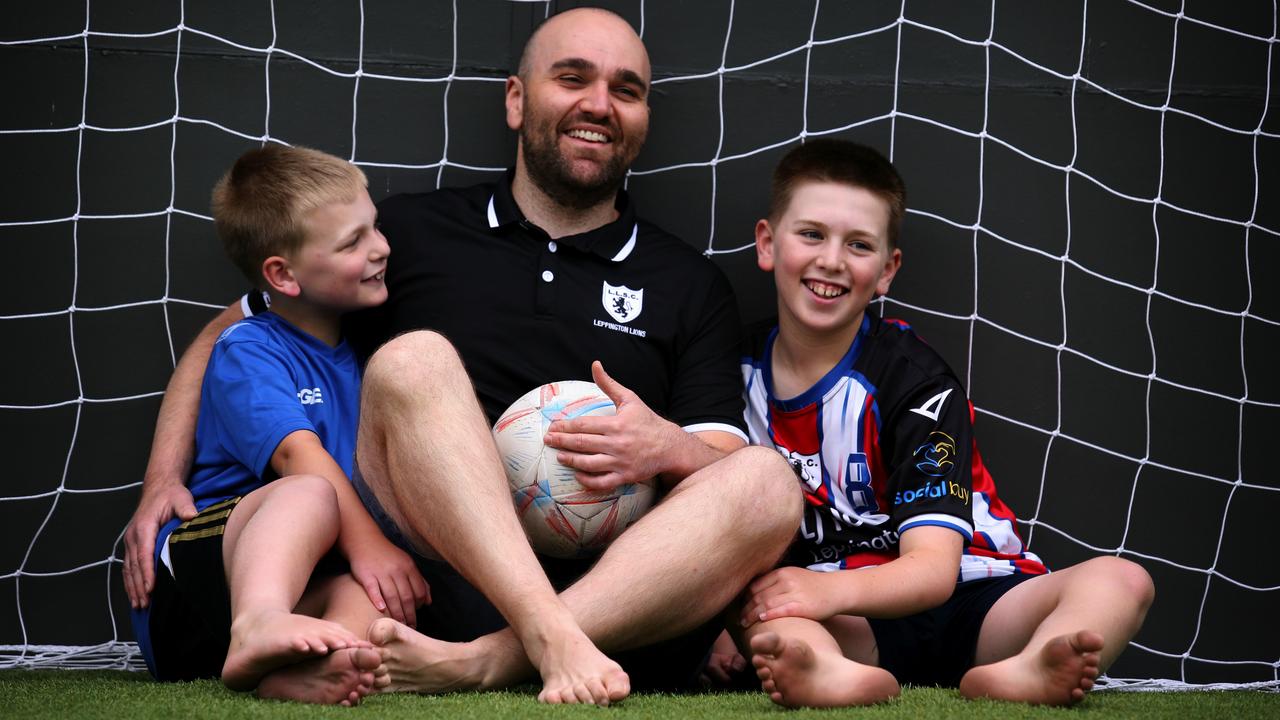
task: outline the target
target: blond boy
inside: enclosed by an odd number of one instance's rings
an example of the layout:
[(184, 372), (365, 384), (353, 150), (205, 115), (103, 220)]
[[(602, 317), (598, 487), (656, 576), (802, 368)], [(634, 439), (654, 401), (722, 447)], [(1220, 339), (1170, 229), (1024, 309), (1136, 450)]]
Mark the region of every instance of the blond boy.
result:
[(382, 536), (349, 483), (359, 410), (359, 364), (339, 333), (342, 313), (381, 304), (386, 298), (384, 275), (389, 247), (379, 231), (363, 173), (348, 162), (314, 150), (270, 145), (244, 154), (215, 187), (213, 217), (229, 258), (269, 297), (272, 309), (227, 328), (216, 343), (203, 382), (192, 470), (187, 483), (195, 506), (162, 527), (156, 542), (156, 587), (150, 598), (135, 598), (134, 624), (148, 667), (162, 681), (217, 676), (232, 690), (256, 689), (261, 696), (350, 705), (389, 680), (378, 653), (365, 639), (366, 627), (394, 604), (395, 614), (413, 621), (413, 608), (427, 597), (426, 585), (409, 556)]
[(736, 639), (771, 699), (786, 706), (839, 706), (875, 703), (898, 695), (901, 683), (958, 687), (963, 695), (1061, 706), (1078, 702), (1139, 629), (1154, 592), (1150, 577), (1137, 564), (1107, 556), (1052, 573), (1021, 544), (1013, 514), (999, 499), (972, 437), (972, 408), (958, 379), (939, 356), (904, 324), (867, 313), (869, 302), (888, 291), (903, 261), (897, 240), (905, 207), (905, 187), (891, 164), (872, 149), (838, 140), (816, 140), (790, 151), (775, 171), (769, 217), (756, 223), (757, 264), (774, 275), (778, 297), (778, 325), (756, 337), (744, 366), (748, 422), (753, 443), (773, 446), (791, 461), (808, 501), (800, 530), (783, 566), (755, 580), (744, 594)]

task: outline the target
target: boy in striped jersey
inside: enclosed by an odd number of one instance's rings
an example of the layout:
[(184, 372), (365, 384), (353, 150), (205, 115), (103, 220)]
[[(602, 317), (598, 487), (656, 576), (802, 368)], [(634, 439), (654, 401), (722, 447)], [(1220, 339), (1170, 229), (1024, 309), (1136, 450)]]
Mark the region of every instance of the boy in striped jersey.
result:
[(799, 533), (782, 566), (752, 582), (743, 596), (737, 640), (773, 701), (787, 706), (838, 706), (874, 703), (898, 695), (900, 684), (957, 686), (965, 697), (990, 697), (1039, 704), (1077, 703), (1140, 627), (1155, 590), (1143, 568), (1121, 558), (1101, 557), (1050, 574), (1037, 557), (1022, 546), (1012, 512), (1000, 500), (973, 441), (973, 408), (953, 371), (904, 324), (865, 312), (872, 299), (887, 292), (902, 263), (898, 240), (906, 191), (893, 165), (872, 149), (837, 140), (815, 140), (791, 151), (775, 170), (769, 216), (756, 225), (758, 265), (774, 274), (778, 296), (778, 323), (757, 333), (744, 360), (748, 425), (753, 444), (772, 445), (791, 461), (808, 501)]

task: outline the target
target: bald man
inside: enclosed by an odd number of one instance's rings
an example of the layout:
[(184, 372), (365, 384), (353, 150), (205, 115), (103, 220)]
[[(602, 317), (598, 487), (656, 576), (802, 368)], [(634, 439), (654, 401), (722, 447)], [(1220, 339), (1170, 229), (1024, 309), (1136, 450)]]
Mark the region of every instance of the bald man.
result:
[[(393, 247), (387, 275), (389, 302), (375, 312), (351, 317), (349, 336), (360, 350), (373, 351), (365, 370), (354, 486), (391, 540), (414, 552), (431, 587), (432, 603), (414, 612), (407, 589), (383, 588), (391, 616), (372, 623), (368, 638), (380, 647), (393, 689), (423, 692), (506, 687), (542, 675), (541, 701), (604, 704), (622, 699), (634, 687), (678, 689), (692, 684), (720, 627), (718, 615), (751, 578), (771, 568), (799, 526), (800, 499), (791, 470), (772, 450), (744, 447), (736, 306), (724, 274), (690, 246), (639, 217), (621, 185), (648, 132), (650, 67), (645, 46), (628, 23), (606, 10), (576, 9), (552, 17), (534, 32), (506, 89), (506, 121), (519, 136), (515, 165), (499, 183), (390, 198), (379, 205), (381, 228)], [(586, 486), (601, 488), (658, 477), (664, 491), (659, 502), (591, 564), (539, 558), (530, 548), (515, 513), (489, 425), (514, 399), (546, 381), (593, 378), (619, 407), (614, 418), (587, 418), (554, 424), (546, 440)], [(198, 340), (177, 369), (165, 401), (141, 504), (127, 533), (126, 578), (131, 597), (144, 603), (150, 580), (132, 559), (153, 519), (185, 511), (171, 477), (185, 477), (184, 458), (160, 446), (182, 447), (182, 384), (200, 376), (207, 351)], [(204, 341), (252, 306), (230, 308), (201, 335)]]

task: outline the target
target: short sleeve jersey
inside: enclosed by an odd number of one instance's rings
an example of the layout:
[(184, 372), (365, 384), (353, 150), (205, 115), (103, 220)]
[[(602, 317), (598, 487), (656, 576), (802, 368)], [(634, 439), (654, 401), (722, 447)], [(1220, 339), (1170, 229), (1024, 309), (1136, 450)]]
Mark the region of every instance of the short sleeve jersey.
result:
[(742, 364), (751, 443), (776, 447), (790, 461), (802, 485), (806, 502), (801, 528), (785, 562), (818, 570), (848, 569), (882, 564), (897, 558), (900, 535), (912, 528), (929, 525), (952, 529), (966, 539), (959, 581), (1019, 573), (1040, 574), (1048, 571), (1036, 556), (1026, 551), (1015, 527), (1016, 518), (998, 497), (973, 440), (972, 408), (958, 379), (942, 359), (904, 323), (867, 315), (846, 354), (816, 385), (795, 398), (774, 397), (770, 358), (778, 328), (764, 328), (750, 337)]
[[(275, 478), (269, 462), (280, 441), (296, 430), (312, 430), (345, 473), (351, 475), (358, 423), (360, 370), (356, 357), (346, 341), (333, 348), (272, 312), (264, 312), (227, 327), (215, 344), (204, 377), (196, 434), (196, 451), (188, 484), (198, 510), (231, 497), (245, 495)], [(157, 543), (157, 554), (180, 521), (174, 519), (161, 529)]]
[(738, 359), (741, 329), (730, 284), (716, 265), (689, 245), (637, 216), (625, 191), (618, 194), (616, 220), (593, 231), (554, 240), (524, 217), (511, 194), (511, 173), (501, 183), (390, 197), (379, 204), (380, 225), (392, 248), (386, 278), (390, 299), (382, 306), (348, 316), (345, 330), (360, 354), (367, 357), (382, 342), (408, 330), (429, 329), (442, 333), (459, 351), (491, 423), (517, 398), (543, 383), (564, 380), (591, 380), (590, 363), (598, 358), (611, 376), (637, 393), (650, 408), (690, 431), (716, 429), (745, 438)]

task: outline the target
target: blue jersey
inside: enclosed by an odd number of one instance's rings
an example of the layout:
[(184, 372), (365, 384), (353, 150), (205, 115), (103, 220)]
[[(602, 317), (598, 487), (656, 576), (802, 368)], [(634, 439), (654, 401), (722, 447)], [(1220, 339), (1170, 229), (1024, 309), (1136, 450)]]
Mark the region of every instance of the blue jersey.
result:
[(822, 571), (879, 565), (897, 558), (899, 535), (915, 526), (930, 525), (952, 529), (966, 538), (959, 581), (1016, 573), (1039, 574), (1048, 571), (1036, 556), (1026, 551), (1016, 530), (1014, 514), (999, 499), (972, 437), (972, 408), (957, 378), (938, 354), (916, 336), (905, 323), (867, 316), (845, 356), (809, 390), (792, 399), (774, 397), (770, 359), (777, 328), (753, 337), (743, 364), (747, 422), (752, 443), (774, 447), (790, 460), (803, 487), (806, 504), (800, 532), (785, 562)]
[[(345, 341), (333, 348), (269, 311), (229, 326), (216, 341), (204, 375), (195, 441), (195, 456), (188, 484), (198, 511), (223, 500), (251, 493), (277, 477), (269, 465), (272, 456), (283, 438), (300, 429), (316, 433), (323, 446), (349, 478), (352, 471), (359, 415), (360, 365)], [(160, 529), (155, 546), (156, 572), (169, 572), (161, 563), (169, 534), (183, 522), (175, 517)], [(149, 612), (134, 610), (134, 624), (144, 655), (151, 657), (148, 628)]]

